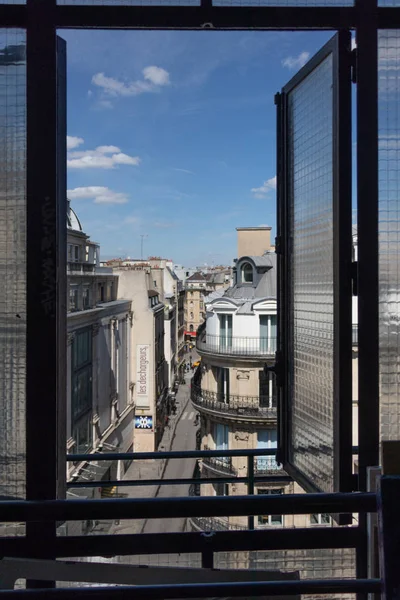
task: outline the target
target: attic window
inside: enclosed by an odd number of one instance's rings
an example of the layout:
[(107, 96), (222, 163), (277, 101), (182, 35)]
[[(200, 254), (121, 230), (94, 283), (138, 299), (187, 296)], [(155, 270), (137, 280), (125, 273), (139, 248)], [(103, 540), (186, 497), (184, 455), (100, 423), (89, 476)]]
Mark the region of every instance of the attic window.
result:
[(249, 263), (244, 263), (242, 267), (242, 283), (253, 283), (253, 269), (251, 264)]

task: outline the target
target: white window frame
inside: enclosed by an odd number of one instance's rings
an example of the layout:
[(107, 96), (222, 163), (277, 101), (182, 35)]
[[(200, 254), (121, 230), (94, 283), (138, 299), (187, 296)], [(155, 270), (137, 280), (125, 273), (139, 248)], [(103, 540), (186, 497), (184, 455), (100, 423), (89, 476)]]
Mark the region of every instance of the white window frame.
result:
[[(258, 515), (257, 519), (257, 523), (258, 527), (262, 528), (267, 527), (284, 527), (284, 515), (279, 515), (275, 514), (273, 515)], [(275, 488), (267, 489), (257, 489), (257, 494), (262, 495), (284, 495), (284, 488)], [(280, 522), (278, 523), (272, 521), (273, 517), (280, 517)]]
[[(330, 515), (326, 513), (316, 513), (310, 515), (310, 525), (313, 526), (328, 526), (332, 524), (332, 520)], [(326, 519), (326, 522), (323, 522), (323, 519)]]

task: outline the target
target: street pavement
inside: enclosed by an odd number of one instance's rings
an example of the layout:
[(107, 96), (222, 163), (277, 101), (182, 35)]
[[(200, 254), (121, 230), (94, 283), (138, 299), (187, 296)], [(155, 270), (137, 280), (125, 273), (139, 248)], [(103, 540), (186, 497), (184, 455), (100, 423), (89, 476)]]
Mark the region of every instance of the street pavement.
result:
[[(189, 492), (189, 485), (181, 485), (165, 486), (156, 484), (161, 479), (192, 478), (195, 466), (196, 459), (179, 459), (138, 461), (134, 461), (125, 474), (123, 479), (128, 480), (149, 479), (155, 481), (156, 485), (152, 486), (142, 486), (122, 487), (118, 490), (121, 496), (131, 498), (174, 497), (187, 496)], [(166, 428), (159, 446), (159, 451), (166, 451), (173, 450), (177, 451), (194, 450), (196, 446), (196, 434), (198, 427), (195, 423), (196, 413), (190, 399), (190, 381), (194, 373), (190, 372), (185, 375), (186, 383), (179, 386), (176, 396), (177, 406), (177, 414), (170, 416), (170, 425)], [(111, 534), (176, 532), (185, 530), (186, 519), (161, 519), (143, 520), (134, 519), (111, 523), (104, 528)], [(191, 354), (193, 361), (197, 360), (197, 353), (193, 350), (186, 355), (188, 360)]]

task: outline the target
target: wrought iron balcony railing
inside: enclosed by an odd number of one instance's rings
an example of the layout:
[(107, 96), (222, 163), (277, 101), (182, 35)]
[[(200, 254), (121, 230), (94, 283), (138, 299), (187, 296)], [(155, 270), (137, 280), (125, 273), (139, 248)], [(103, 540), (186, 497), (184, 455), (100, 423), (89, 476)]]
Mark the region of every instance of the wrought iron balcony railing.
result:
[(252, 396), (224, 395), (202, 389), (200, 385), (191, 384), (191, 399), (193, 403), (197, 408), (209, 411), (221, 413), (238, 418), (267, 419), (272, 420), (277, 418), (276, 402), (276, 398), (271, 398), (268, 396)]
[(218, 518), (214, 517), (192, 517), (190, 521), (192, 525), (195, 530), (208, 532), (229, 531), (243, 531), (247, 529), (247, 527), (243, 525), (236, 524), (229, 521), (227, 517), (222, 517)]
[(255, 357), (274, 357), (277, 347), (276, 338), (266, 337), (244, 337), (233, 335), (229, 336), (215, 335), (207, 333), (205, 329), (198, 330), (198, 335), (196, 341), (197, 350), (201, 353), (220, 354), (228, 356)]
[(278, 464), (274, 456), (264, 456), (262, 457), (256, 457), (254, 460), (254, 468), (256, 474), (271, 474), (279, 472), (282, 472), (282, 465)]
[[(216, 472), (224, 474), (235, 474), (236, 470), (232, 464), (232, 457), (228, 456), (224, 457), (205, 456), (202, 461), (205, 466)], [(208, 450), (210, 449), (207, 446), (203, 449)]]

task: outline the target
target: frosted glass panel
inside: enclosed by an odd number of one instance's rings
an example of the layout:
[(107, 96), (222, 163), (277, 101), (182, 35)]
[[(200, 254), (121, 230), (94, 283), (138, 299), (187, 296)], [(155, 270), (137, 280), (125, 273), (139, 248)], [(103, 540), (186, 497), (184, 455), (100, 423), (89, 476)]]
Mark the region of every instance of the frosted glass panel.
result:
[(333, 479), (333, 357), (333, 312), (334, 307), (333, 282), (333, 142), (332, 126), (333, 108), (333, 59), (330, 53), (319, 65), (288, 94), (289, 152), (289, 200), (291, 248), (290, 257), (290, 312), (291, 320), (290, 335), (293, 354), (290, 364), (290, 393), (292, 412), (292, 428), (291, 437), (292, 449), (291, 462), (317, 487), (325, 491), (332, 491)]
[(26, 366), (25, 352), (26, 340), (26, 85), (25, 32), (13, 29), (0, 29), (0, 277), (2, 284), (0, 288), (0, 316), (1, 322), (0, 345), (0, 379), (1, 385), (0, 408), (0, 497), (25, 498), (25, 388)]
[(400, 262), (400, 87), (400, 30), (391, 30), (380, 32), (378, 40), (379, 130), (379, 261), (380, 383), (381, 440), (400, 440)]

